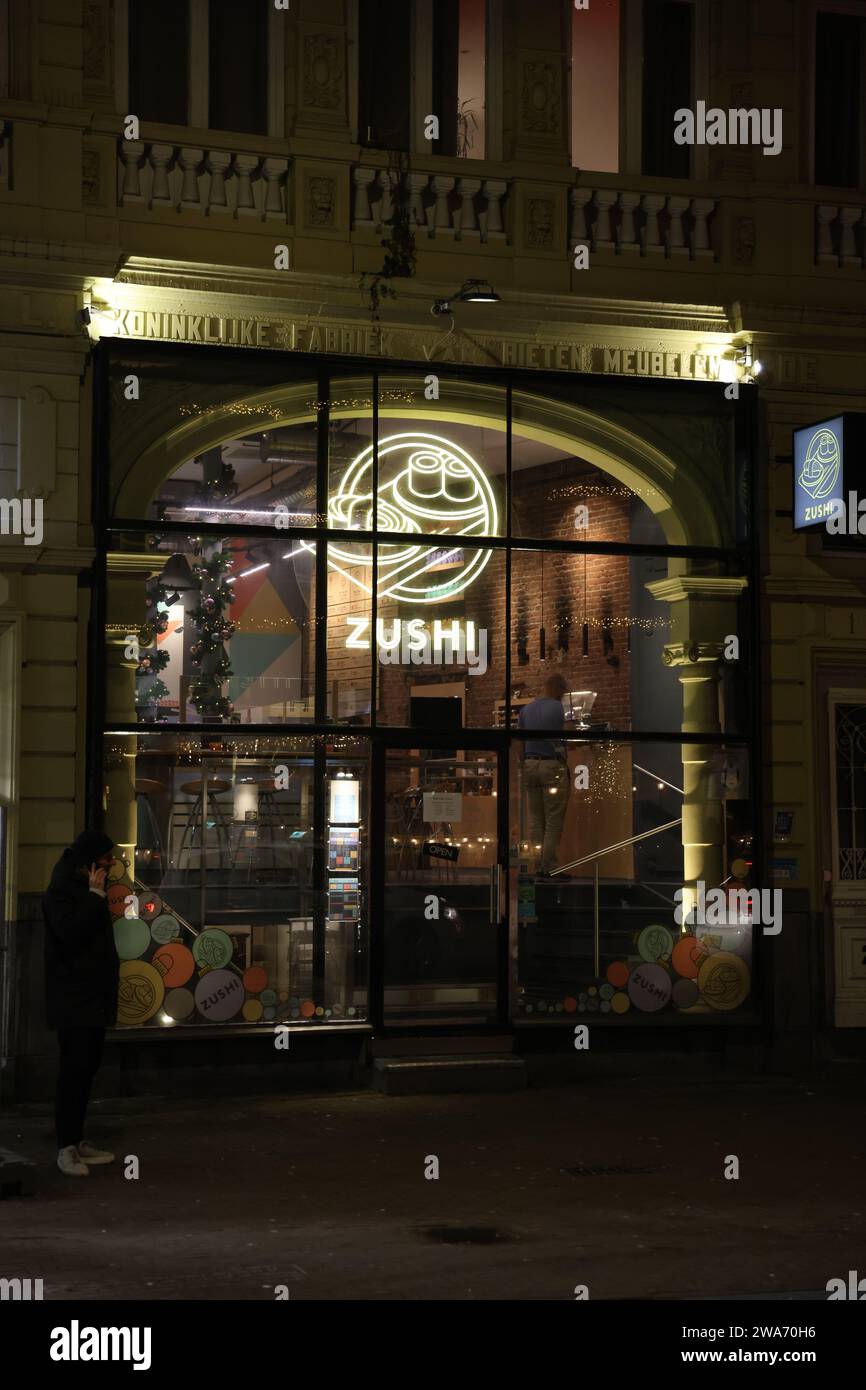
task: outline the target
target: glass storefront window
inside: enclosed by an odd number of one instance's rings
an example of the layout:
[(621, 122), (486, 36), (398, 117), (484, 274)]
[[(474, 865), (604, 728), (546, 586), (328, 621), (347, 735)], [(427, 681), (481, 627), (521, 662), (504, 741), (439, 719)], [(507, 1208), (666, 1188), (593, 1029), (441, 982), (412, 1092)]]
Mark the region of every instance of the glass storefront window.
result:
[(315, 543), (273, 535), (243, 536), (206, 532), (193, 537), (167, 531), (159, 534), (114, 533), (108, 559), (107, 627), (109, 692), (107, 715), (110, 723), (193, 723), (219, 721), (260, 724), (309, 721), (313, 718), (315, 595)]
[(751, 648), (746, 592), (717, 563), (672, 561), (665, 556), (516, 549), (511, 550), (511, 701), (515, 711), (541, 693), (544, 681), (553, 672), (561, 674), (567, 685), (568, 699), (584, 726), (602, 730), (671, 732), (696, 718), (692, 708), (700, 697), (699, 723), (709, 732), (748, 733), (747, 680)]
[[(447, 548), (414, 546), (411, 561), (389, 579), (381, 568), (376, 639), (378, 652), (379, 722), (387, 727), (407, 726), (422, 729), (491, 728), (501, 724), (505, 690), (505, 643), (504, 610), (505, 558), (503, 551), (453, 546)], [(426, 598), (402, 598), (402, 586), (426, 592)]]
[[(649, 413), (635, 403), (635, 394), (614, 387), (605, 391), (603, 401), (587, 381), (546, 377), (543, 389), (545, 408), (540, 410), (536, 392), (514, 389), (512, 407), (512, 534), (526, 539), (571, 539), (595, 542), (616, 540), (656, 545), (733, 546), (749, 536), (748, 455), (736, 445), (734, 427), (721, 393), (711, 403), (704, 392), (674, 396), (664, 382), (646, 383), (654, 401)], [(651, 361), (661, 355), (647, 352), (630, 356)]]
[(372, 593), (372, 548), (369, 544), (330, 541), (327, 546), (328, 569), (327, 586), (327, 715), (330, 722), (352, 725), (370, 725), (373, 688), (371, 645)]
[(391, 1025), (424, 1022), (494, 1021), (497, 1013), (498, 875), (497, 845), (498, 769), (496, 754), (489, 750), (462, 751), (389, 749), (385, 769), (385, 834), (383, 950), (384, 956), (384, 1021)]
[(294, 1022), (359, 1021), (366, 1017), (367, 924), (368, 749), (351, 739), (255, 738), (207, 739), (157, 732), (105, 738), (105, 825), (118, 846), (109, 895), (121, 968), (120, 1027)]
[(331, 529), (368, 531), (374, 529), (372, 512), (374, 385), (371, 377), (332, 378), (328, 400), (328, 524)]
[(752, 906), (744, 901), (754, 885), (748, 749), (744, 745), (601, 742), (565, 738), (561, 759), (532, 757), (536, 742), (512, 746), (510, 782), (511, 844), (510, 896), (517, 941), (514, 981), (516, 1017), (531, 1021), (559, 1014), (607, 1014), (614, 1019), (719, 1017), (746, 1005), (751, 990)]
[[(742, 417), (697, 387), (591, 381), (579, 376), (458, 372), (434, 360), (402, 367), (328, 365), (299, 354), (209, 355), (207, 372), (193, 353), (112, 346), (106, 504), (117, 520), (106, 533), (105, 823), (135, 875), (113, 893), (125, 978), (122, 1026), (317, 1024), (377, 1018), (391, 1024), (515, 1018), (525, 1024), (573, 1013), (602, 1013), (620, 1027), (638, 1020), (746, 1017), (750, 999), (751, 923), (679, 929), (675, 894), (751, 885), (750, 666), (755, 657), (748, 541), (749, 479)], [(553, 673), (562, 677), (565, 760), (525, 757), (521, 713)], [(387, 890), (379, 923), (377, 997), (368, 1011), (369, 890), (372, 873)], [(159, 358), (149, 389), (165, 399), (138, 425), (123, 383)], [(433, 884), (444, 908), (438, 927), (422, 914)], [(549, 806), (562, 807), (552, 851), (543, 821)], [(372, 805), (368, 761), (377, 759), (379, 800)], [(510, 930), (516, 957), (502, 954)]]

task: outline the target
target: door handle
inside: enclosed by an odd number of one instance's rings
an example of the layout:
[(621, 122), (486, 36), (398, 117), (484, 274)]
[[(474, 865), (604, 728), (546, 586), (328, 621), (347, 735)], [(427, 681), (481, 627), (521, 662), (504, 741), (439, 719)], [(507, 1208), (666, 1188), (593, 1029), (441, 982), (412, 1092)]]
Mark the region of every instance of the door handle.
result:
[(492, 925), (498, 925), (500, 914), (501, 882), (501, 863), (497, 861), (496, 865), (492, 868), (491, 878), (490, 921)]

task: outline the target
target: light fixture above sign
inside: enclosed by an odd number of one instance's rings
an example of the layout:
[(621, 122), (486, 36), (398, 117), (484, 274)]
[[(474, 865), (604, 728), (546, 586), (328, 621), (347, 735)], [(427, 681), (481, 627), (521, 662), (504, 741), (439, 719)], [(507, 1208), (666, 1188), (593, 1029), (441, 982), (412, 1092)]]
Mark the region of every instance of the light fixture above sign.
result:
[(461, 288), (446, 298), (435, 300), (430, 310), (434, 315), (451, 314), (453, 302), (472, 303), (494, 303), (499, 301), (500, 297), (488, 280), (470, 279), (464, 282)]

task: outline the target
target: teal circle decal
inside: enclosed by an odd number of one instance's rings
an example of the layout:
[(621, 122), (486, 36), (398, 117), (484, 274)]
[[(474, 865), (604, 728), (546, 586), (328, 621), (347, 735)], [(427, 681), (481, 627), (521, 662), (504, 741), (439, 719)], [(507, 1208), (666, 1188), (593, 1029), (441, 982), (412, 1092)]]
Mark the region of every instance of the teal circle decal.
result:
[(671, 957), (674, 942), (672, 933), (664, 925), (654, 924), (642, 929), (638, 939), (638, 953), (645, 962), (650, 963)]
[(181, 934), (180, 925), (177, 919), (170, 914), (164, 913), (152, 920), (150, 931), (152, 938), (156, 943), (164, 945), (177, 938)]
[(148, 925), (137, 918), (127, 918), (122, 916), (114, 920), (114, 936), (117, 953), (121, 960), (129, 960), (141, 957), (150, 943), (150, 931)]
[(198, 965), (207, 967), (211, 969), (218, 969), (228, 964), (232, 957), (233, 949), (232, 942), (227, 933), (217, 928), (206, 928), (196, 939), (192, 948), (194, 957)]

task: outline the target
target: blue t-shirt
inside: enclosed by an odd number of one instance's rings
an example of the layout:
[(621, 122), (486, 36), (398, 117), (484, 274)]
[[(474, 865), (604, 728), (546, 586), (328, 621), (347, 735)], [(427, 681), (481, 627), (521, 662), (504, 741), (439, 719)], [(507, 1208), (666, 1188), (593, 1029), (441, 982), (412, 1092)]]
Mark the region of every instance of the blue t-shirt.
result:
[[(561, 700), (546, 697), (541, 697), (533, 700), (520, 710), (518, 724), (519, 728), (529, 730), (561, 730), (564, 725), (564, 710)], [(524, 758), (556, 758), (565, 759), (566, 755), (565, 745), (561, 740), (533, 739), (524, 742)]]

